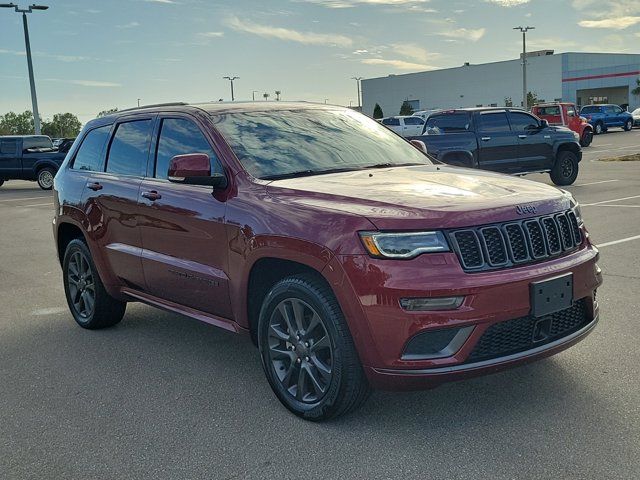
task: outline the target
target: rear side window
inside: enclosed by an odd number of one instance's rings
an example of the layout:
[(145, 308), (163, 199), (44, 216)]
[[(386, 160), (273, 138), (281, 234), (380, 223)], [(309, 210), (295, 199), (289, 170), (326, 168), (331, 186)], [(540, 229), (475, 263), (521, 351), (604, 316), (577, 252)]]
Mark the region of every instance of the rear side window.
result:
[(146, 172), (152, 120), (141, 120), (119, 123), (110, 147), (107, 162), (107, 172), (124, 175), (143, 176)]
[(426, 127), (429, 132), (438, 133), (451, 133), (468, 131), (470, 126), (470, 117), (468, 113), (464, 112), (457, 113), (433, 115), (428, 118)]
[(537, 120), (532, 116), (524, 113), (518, 112), (510, 112), (510, 116), (511, 126), (512, 130), (517, 131), (524, 131), (528, 130), (537, 129), (539, 125)]
[(424, 122), (421, 118), (417, 117), (408, 117), (404, 119), (405, 126), (406, 125), (422, 125)]
[(538, 115), (547, 116), (559, 116), (560, 114), (560, 107), (558, 106), (549, 106), (547, 107), (538, 107), (536, 112)]
[(16, 154), (17, 146), (17, 140), (15, 139), (2, 139), (4, 140), (0, 140), (0, 154)]
[(600, 107), (598, 106), (586, 106), (582, 108), (581, 113), (584, 114), (588, 114), (599, 113), (600, 111)]
[(400, 120), (397, 118), (386, 118), (382, 120), (382, 124), (388, 126), (399, 126), (400, 124)]
[(510, 127), (507, 119), (506, 112), (502, 111), (492, 112), (481, 113), (479, 116), (479, 130), (483, 132), (506, 132), (510, 131)]
[(209, 156), (211, 163), (211, 173), (222, 173), (222, 168), (216, 156), (209, 143), (199, 128), (191, 121), (186, 119), (172, 118), (167, 118), (162, 121), (160, 136), (157, 149), (155, 176), (157, 178), (166, 179), (170, 160), (177, 155), (196, 153), (204, 153)]
[(89, 131), (82, 142), (75, 157), (72, 168), (77, 170), (100, 171), (104, 171), (103, 154), (104, 146), (109, 136), (111, 125), (107, 125)]
[(29, 150), (36, 151), (39, 149), (50, 149), (54, 147), (50, 138), (46, 136), (32, 136), (30, 137), (25, 137), (23, 140), (23, 152), (27, 152)]

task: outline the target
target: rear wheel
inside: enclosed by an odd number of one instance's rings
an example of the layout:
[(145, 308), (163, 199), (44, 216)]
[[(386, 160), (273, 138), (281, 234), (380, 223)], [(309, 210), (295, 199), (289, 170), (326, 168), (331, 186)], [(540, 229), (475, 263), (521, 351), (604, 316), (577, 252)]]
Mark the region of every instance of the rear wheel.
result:
[(2, 179), (0, 179), (0, 187), (4, 184), (4, 180)]
[(40, 170), (37, 175), (37, 182), (41, 189), (46, 190), (52, 190), (55, 175), (55, 171), (48, 167), (47, 167)]
[(70, 310), (75, 320), (81, 327), (89, 329), (98, 329), (113, 326), (121, 321), (125, 313), (126, 303), (116, 300), (107, 293), (97, 271), (89, 250), (83, 240), (75, 239), (70, 242), (66, 249), (63, 262), (63, 279), (66, 298)]
[(597, 135), (601, 134), (605, 131), (604, 126), (602, 122), (597, 122), (595, 125), (594, 129), (594, 133)]
[(585, 130), (582, 135), (581, 139), (580, 140), (580, 145), (583, 147), (587, 147), (592, 143), (593, 137), (593, 132), (590, 130)]
[(623, 126), (624, 131), (631, 131), (633, 127), (633, 123), (632, 119), (630, 119), (626, 121), (624, 127)]
[(550, 174), (551, 179), (554, 184), (562, 186), (570, 185), (574, 183), (578, 175), (578, 158), (576, 154), (571, 151), (565, 150), (560, 152), (557, 157), (556, 162)]
[(331, 289), (315, 275), (302, 274), (283, 279), (274, 286), (264, 300), (260, 314), (258, 329), (258, 343), (265, 373), (272, 389), (282, 404), (296, 415), (309, 420), (318, 421), (339, 416), (357, 408), (367, 399), (370, 390), (344, 317)]

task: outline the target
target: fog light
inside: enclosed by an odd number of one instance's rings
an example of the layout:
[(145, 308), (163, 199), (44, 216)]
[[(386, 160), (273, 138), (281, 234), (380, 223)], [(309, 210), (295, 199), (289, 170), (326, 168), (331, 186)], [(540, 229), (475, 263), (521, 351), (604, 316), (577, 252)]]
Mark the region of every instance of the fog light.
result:
[(456, 296), (452, 297), (444, 297), (422, 298), (400, 298), (400, 305), (404, 310), (411, 311), (432, 311), (458, 309), (462, 303), (465, 297), (461, 296)]
[(460, 349), (471, 333), (474, 327), (472, 326), (458, 328), (451, 328), (431, 330), (425, 331), (414, 336), (407, 344), (402, 356), (402, 360), (416, 360), (442, 358), (453, 356)]

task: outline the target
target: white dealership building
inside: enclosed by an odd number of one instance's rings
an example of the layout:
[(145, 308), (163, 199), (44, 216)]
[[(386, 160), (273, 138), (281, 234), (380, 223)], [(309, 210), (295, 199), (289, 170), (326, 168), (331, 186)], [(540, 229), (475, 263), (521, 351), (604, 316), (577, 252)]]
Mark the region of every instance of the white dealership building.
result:
[[(485, 106), (503, 106), (511, 100), (514, 106), (522, 104), (522, 61), (518, 59), (482, 64), (465, 64), (459, 67), (367, 79), (362, 80), (363, 113), (372, 115), (376, 102), (380, 105), (385, 116), (398, 115), (402, 102), (409, 101), (415, 111), (442, 108), (451, 108)], [(572, 52), (555, 54), (551, 49), (527, 53), (527, 90), (535, 94), (539, 101), (568, 101), (583, 105), (595, 103), (612, 103), (627, 107), (631, 110), (640, 106), (640, 97), (630, 92), (639, 85), (635, 81), (640, 77), (640, 54), (588, 53), (576, 53)]]

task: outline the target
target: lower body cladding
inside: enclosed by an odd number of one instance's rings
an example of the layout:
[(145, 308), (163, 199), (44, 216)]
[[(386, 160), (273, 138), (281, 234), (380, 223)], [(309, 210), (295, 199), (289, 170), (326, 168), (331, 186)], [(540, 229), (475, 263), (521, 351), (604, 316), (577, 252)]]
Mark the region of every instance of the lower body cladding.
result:
[[(342, 256), (334, 259), (345, 273), (340, 286), (334, 289), (349, 321), (355, 343), (369, 381), (374, 388), (396, 390), (431, 388), (442, 383), (493, 372), (560, 352), (581, 340), (592, 331), (599, 317), (595, 293), (603, 279), (597, 265), (598, 251), (586, 242), (581, 248), (567, 255), (539, 263), (505, 269), (474, 273), (464, 273), (454, 253), (428, 254), (406, 261), (373, 259), (367, 256)], [(360, 300), (357, 307), (348, 305), (351, 294)]]

